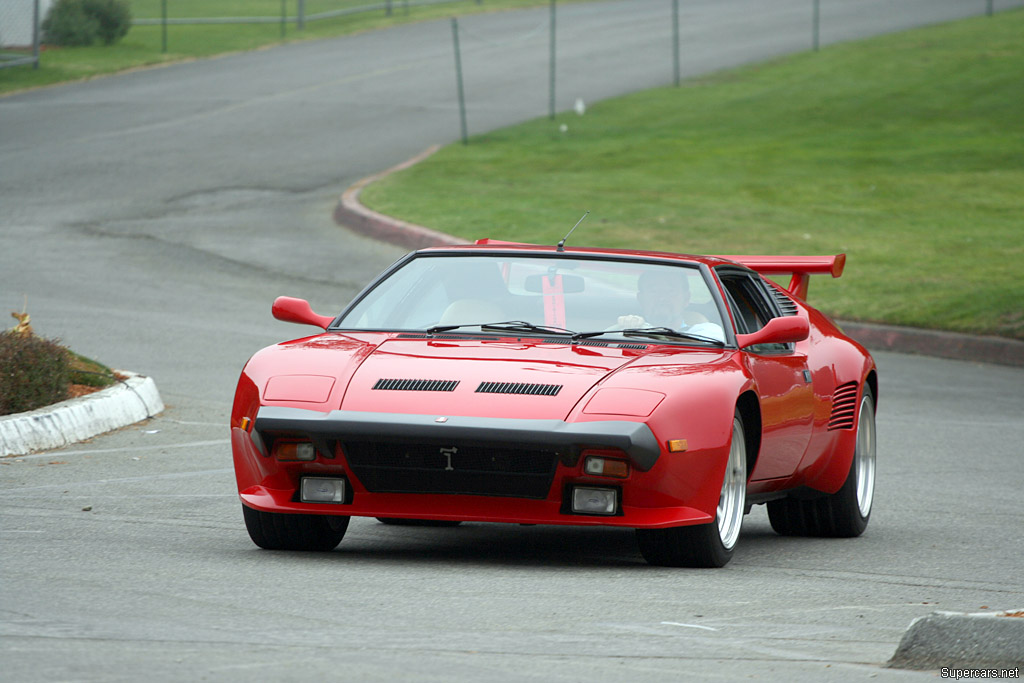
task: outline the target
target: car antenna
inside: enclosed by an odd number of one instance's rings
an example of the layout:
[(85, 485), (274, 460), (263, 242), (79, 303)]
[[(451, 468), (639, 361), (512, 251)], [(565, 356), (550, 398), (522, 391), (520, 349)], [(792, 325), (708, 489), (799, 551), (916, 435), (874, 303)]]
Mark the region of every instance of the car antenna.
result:
[(589, 215), (590, 211), (588, 209), (584, 214), (568, 233), (566, 235), (557, 245), (556, 250), (560, 252), (564, 251), (564, 245), (567, 239), (583, 220)]

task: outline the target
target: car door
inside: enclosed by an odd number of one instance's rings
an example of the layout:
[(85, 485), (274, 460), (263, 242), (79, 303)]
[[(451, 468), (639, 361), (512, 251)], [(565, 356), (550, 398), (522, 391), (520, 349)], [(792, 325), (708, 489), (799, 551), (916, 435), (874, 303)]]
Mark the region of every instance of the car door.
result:
[[(755, 383), (761, 406), (763, 435), (758, 460), (751, 476), (752, 481), (787, 477), (793, 474), (807, 449), (813, 425), (814, 394), (806, 354), (798, 350), (796, 344), (760, 344), (740, 351), (742, 360)], [(748, 334), (756, 331), (781, 313), (760, 277), (746, 270), (724, 268), (718, 271), (738, 334)]]

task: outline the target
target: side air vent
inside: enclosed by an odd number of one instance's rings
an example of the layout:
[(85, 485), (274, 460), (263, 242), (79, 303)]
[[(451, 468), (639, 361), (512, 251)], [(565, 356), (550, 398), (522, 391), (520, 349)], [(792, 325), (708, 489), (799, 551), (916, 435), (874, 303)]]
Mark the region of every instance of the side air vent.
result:
[(783, 316), (792, 316), (798, 314), (798, 308), (795, 302), (775, 285), (770, 284), (769, 288), (780, 309)]
[(412, 391), (432, 391), (451, 392), (458, 386), (459, 380), (402, 379), (386, 379), (382, 378), (377, 381), (373, 387), (373, 390)]
[(858, 386), (856, 382), (851, 382), (839, 386), (833, 394), (831, 415), (828, 427), (828, 431), (850, 429), (854, 427), (856, 417)]
[(508, 394), (556, 396), (563, 385), (505, 382), (483, 382), (476, 388), (476, 393)]

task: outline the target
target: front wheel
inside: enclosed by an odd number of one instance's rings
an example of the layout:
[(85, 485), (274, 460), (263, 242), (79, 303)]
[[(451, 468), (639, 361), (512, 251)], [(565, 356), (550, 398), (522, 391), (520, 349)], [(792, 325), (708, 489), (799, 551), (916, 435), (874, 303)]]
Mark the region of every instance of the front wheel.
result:
[(285, 514), (259, 511), (243, 505), (243, 513), (246, 526), (251, 539), (259, 547), (270, 550), (331, 551), (340, 543), (346, 532), (351, 518), (325, 515)]
[(715, 521), (709, 524), (661, 529), (637, 529), (637, 538), (641, 553), (647, 562), (653, 565), (679, 567), (722, 567), (731, 559), (738, 539), (745, 509), (747, 478), (747, 456), (742, 416), (737, 409), (735, 415), (727, 465), (723, 480)]
[(768, 503), (769, 520), (773, 529), (780, 535), (834, 537), (855, 537), (861, 535), (867, 527), (871, 512), (875, 485), (876, 455), (876, 434), (874, 400), (870, 389), (865, 385), (860, 404), (854, 457), (847, 477), (842, 487), (836, 493), (811, 500), (784, 499)]

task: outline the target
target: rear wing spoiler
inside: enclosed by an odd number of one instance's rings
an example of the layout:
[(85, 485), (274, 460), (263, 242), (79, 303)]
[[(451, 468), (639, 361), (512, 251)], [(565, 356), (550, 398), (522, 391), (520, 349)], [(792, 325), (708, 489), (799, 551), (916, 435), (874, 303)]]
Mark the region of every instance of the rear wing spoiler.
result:
[(740, 255), (718, 256), (721, 258), (737, 262), (763, 275), (791, 274), (792, 278), (787, 289), (791, 294), (805, 300), (807, 296), (809, 277), (813, 274), (828, 274), (835, 278), (842, 276), (846, 260), (846, 253), (832, 256), (784, 256)]

